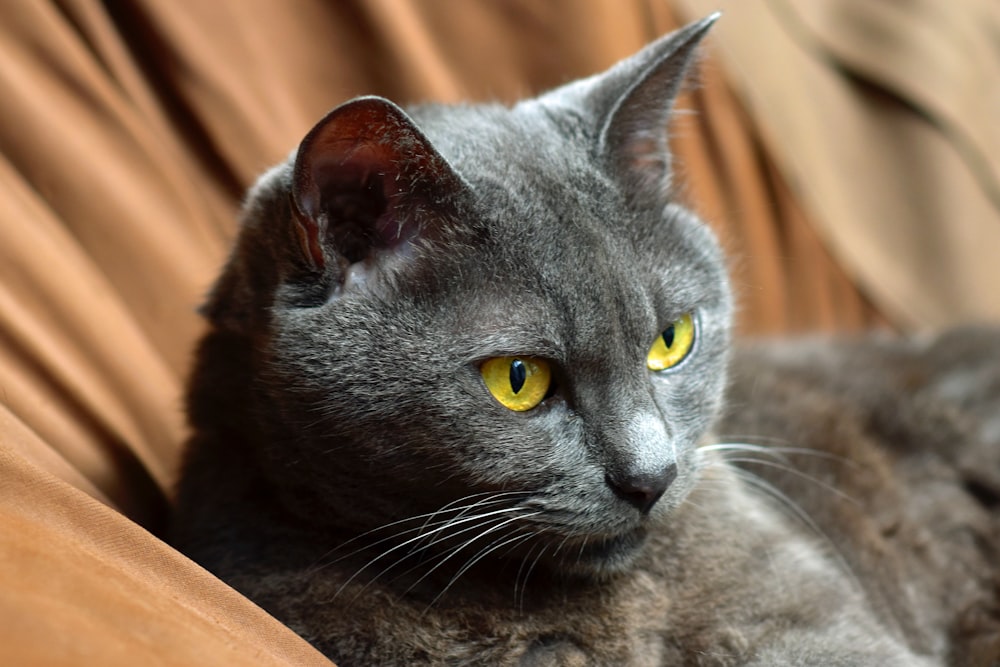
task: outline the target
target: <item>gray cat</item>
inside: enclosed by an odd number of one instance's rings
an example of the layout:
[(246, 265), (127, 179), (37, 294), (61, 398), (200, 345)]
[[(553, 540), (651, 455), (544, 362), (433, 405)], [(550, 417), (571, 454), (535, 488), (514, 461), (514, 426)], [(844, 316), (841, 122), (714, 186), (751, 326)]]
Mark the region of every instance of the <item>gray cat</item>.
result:
[(275, 615), (341, 665), (990, 665), (1000, 658), (997, 569), (1000, 475), (1000, 347), (995, 331), (970, 330), (919, 342), (785, 343), (730, 350), (731, 298), (721, 251), (703, 223), (673, 200), (665, 127), (671, 103), (714, 16), (662, 38), (610, 70), (515, 105), (400, 108), (381, 98), (357, 98), (332, 111), (308, 134), (293, 157), (264, 175), (249, 195), (239, 242), (204, 310), (213, 327), (201, 345), (188, 399), (193, 434), (180, 485), (173, 539), (180, 548)]

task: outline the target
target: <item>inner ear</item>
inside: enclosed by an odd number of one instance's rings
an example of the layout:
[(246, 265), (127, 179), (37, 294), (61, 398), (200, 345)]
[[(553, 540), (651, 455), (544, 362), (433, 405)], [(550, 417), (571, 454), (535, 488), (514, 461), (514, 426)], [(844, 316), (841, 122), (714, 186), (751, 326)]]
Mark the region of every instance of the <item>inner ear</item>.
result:
[[(321, 247), (309, 250), (314, 259), (322, 257), (322, 246), (327, 246), (352, 264), (361, 261), (374, 249), (387, 248), (391, 249), (407, 241), (413, 230), (403, 230), (400, 225), (391, 225), (392, 209), (400, 194), (398, 174), (390, 173), (394, 166), (391, 157), (380, 153), (376, 147), (363, 143), (352, 146), (345, 141), (338, 147), (325, 146), (323, 150), (312, 154), (308, 167), (308, 182), (312, 187), (303, 190), (296, 181), (296, 206), (302, 214), (298, 224), (316, 228), (316, 241), (321, 243)], [(325, 231), (324, 238), (320, 239), (320, 230)]]
[(402, 109), (382, 98), (368, 97), (353, 100), (332, 111), (313, 128), (300, 145), (294, 166), (292, 197), (302, 255), (313, 271), (324, 271), (330, 264), (359, 263), (382, 252), (404, 253), (417, 238), (436, 234), (435, 223), (444, 216), (428, 215), (429, 207), (446, 201), (462, 187), (462, 181)]

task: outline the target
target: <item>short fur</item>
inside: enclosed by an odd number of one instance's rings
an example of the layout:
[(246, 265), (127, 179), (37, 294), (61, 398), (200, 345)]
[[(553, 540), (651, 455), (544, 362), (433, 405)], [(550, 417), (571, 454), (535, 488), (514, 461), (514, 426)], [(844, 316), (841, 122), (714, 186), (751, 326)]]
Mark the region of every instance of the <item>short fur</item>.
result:
[[(724, 407), (732, 304), (721, 252), (705, 225), (674, 201), (664, 129), (669, 109), (712, 17), (659, 40), (605, 73), (515, 105), (400, 108), (378, 98), (353, 99), (321, 120), (290, 159), (264, 175), (248, 197), (239, 241), (204, 310), (213, 327), (202, 342), (188, 398), (192, 435), (179, 491), (173, 539), (184, 551), (267, 609), (341, 665), (990, 665), (1000, 658), (997, 565), (1000, 560), (1000, 345), (996, 331), (966, 330), (934, 340), (772, 343), (738, 349)], [(554, 390), (537, 408), (520, 414), (492, 399), (477, 371), (484, 359), (513, 354), (546, 358), (555, 370)], [(646, 349), (668, 324), (687, 312), (698, 322), (695, 348), (680, 365), (661, 373), (645, 368)], [(670, 482), (651, 510), (635, 496), (647, 480)]]

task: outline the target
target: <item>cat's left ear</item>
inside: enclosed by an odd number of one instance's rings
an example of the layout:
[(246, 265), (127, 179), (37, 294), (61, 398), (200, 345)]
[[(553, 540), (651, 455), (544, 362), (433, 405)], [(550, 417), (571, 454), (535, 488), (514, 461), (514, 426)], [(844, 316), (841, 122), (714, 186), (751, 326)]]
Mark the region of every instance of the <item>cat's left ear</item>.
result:
[(299, 146), (293, 168), (292, 203), (302, 257), (313, 272), (322, 273), (347, 265), (369, 262), (386, 253), (406, 253), (410, 244), (422, 237), (433, 236), (450, 200), (465, 187), (462, 180), (404, 111), (390, 101), (377, 97), (362, 97), (350, 101), (333, 110), (310, 131)]
[(598, 115), (600, 124), (597, 151), (608, 163), (609, 171), (625, 181), (626, 189), (633, 199), (650, 202), (662, 202), (670, 187), (671, 165), (667, 128), (674, 103), (688, 73), (696, 59), (697, 47), (720, 15), (716, 13), (682, 28), (655, 41), (633, 56), (622, 61), (603, 74), (587, 81), (590, 89), (586, 91), (589, 104)]

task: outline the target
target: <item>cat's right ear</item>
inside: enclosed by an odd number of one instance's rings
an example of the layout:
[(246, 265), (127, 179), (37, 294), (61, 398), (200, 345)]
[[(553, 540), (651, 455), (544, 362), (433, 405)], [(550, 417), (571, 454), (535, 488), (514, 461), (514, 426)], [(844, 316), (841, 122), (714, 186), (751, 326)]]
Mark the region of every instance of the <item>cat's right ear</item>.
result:
[(671, 165), (667, 136), (667, 126), (674, 102), (695, 59), (697, 47), (720, 15), (713, 14), (660, 39), (607, 74), (609, 87), (621, 86), (621, 80), (630, 81), (609, 109), (599, 139), (599, 151), (612, 161), (616, 173), (623, 174), (629, 179), (635, 197), (661, 201), (670, 189)]
[(352, 271), (362, 271), (387, 254), (406, 253), (411, 245), (423, 238), (433, 238), (440, 230), (435, 227), (444, 218), (449, 201), (464, 188), (462, 180), (404, 111), (390, 101), (377, 97), (365, 97), (352, 100), (333, 110), (310, 131), (299, 146), (294, 165), (291, 198), (301, 256), (310, 270), (320, 274), (352, 267)]
[(698, 46), (720, 14), (714, 14), (690, 24), (653, 42), (636, 54), (618, 63), (606, 72), (556, 90), (549, 96), (558, 103), (564, 101), (584, 107), (597, 123), (597, 155), (604, 161), (610, 173), (621, 181), (632, 201), (658, 204), (664, 202), (670, 192), (671, 164), (667, 128), (674, 102), (696, 58)]

